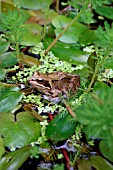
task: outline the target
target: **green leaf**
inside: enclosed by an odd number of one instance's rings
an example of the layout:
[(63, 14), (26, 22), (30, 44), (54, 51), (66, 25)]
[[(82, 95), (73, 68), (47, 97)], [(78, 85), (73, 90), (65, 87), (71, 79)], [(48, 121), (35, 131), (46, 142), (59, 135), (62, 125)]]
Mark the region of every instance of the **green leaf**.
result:
[(97, 6), (95, 9), (95, 10), (98, 14), (103, 16), (109, 19), (113, 20), (113, 8), (108, 6), (104, 6), (100, 5), (102, 6)]
[(103, 170), (101, 169), (106, 170), (113, 170), (113, 166), (105, 159), (99, 156), (92, 156), (91, 155), (90, 160), (92, 167), (96, 168), (96, 170)]
[(35, 10), (38, 9), (47, 8), (49, 5), (50, 7), (50, 5), (52, 2), (52, 0), (47, 0), (49, 1), (45, 0), (37, 0), (39, 1), (35, 0), (27, 1), (29, 0), (21, 0), (17, 1), (19, 0), (14, 0), (14, 5), (24, 8)]
[(86, 45), (91, 44), (95, 41), (96, 37), (95, 35), (95, 31), (87, 29), (85, 32), (81, 32), (83, 33), (79, 36), (79, 40), (78, 40), (80, 44)]
[[(59, 40), (63, 42), (70, 43), (74, 43), (78, 42), (80, 35), (87, 30), (87, 27), (77, 22), (75, 22), (62, 36)], [(54, 19), (53, 17), (52, 23), (55, 28), (56, 28), (55, 32), (57, 37), (58, 35), (58, 34), (62, 32), (63, 28), (65, 28), (72, 20), (72, 19), (62, 15), (60, 15), (56, 16)]]
[(1, 68), (0, 69), (0, 80), (3, 80), (4, 79), (6, 74), (5, 69)]
[(33, 57), (27, 55), (21, 54), (21, 61), (22, 63), (27, 65), (27, 66), (31, 67), (35, 65), (37, 65), (37, 67), (40, 63), (39, 60), (38, 60)]
[(15, 65), (16, 63), (17, 65), (17, 59), (15, 53), (16, 52), (7, 52), (3, 54), (0, 56), (0, 66), (4, 68), (10, 67)]
[(109, 68), (113, 69), (113, 57), (109, 57), (111, 58), (107, 58), (103, 64), (104, 68), (111, 69)]
[[(91, 80), (94, 72), (95, 70), (96, 65), (98, 60), (95, 52), (93, 52), (89, 57), (87, 61), (87, 63), (89, 70), (89, 80)], [(94, 78), (97, 79), (97, 78), (98, 77)]]
[[(76, 109), (77, 120), (82, 124), (84, 125), (84, 129), (83, 130), (88, 138), (92, 138), (90, 137), (96, 138), (100, 138), (103, 142), (104, 144), (104, 141), (107, 146), (106, 148), (102, 147), (102, 142), (101, 145), (101, 152), (104, 153), (104, 156), (113, 161), (113, 157), (111, 156), (111, 152), (112, 153), (110, 149), (112, 148), (113, 135), (112, 130), (113, 132), (113, 121), (112, 106), (113, 100), (112, 96), (113, 92), (113, 86), (110, 87), (108, 86), (104, 83), (96, 83), (95, 87), (94, 85), (94, 91), (97, 93), (91, 93), (91, 96), (89, 95), (86, 96), (85, 101), (83, 104)], [(107, 151), (106, 149), (107, 147)]]
[[(113, 161), (113, 136), (111, 135), (111, 131), (109, 134), (107, 133), (108, 136), (109, 135), (107, 140), (101, 140), (99, 146), (100, 150), (104, 156), (105, 157), (111, 161), (112, 163)], [(113, 129), (112, 130), (113, 132)]]
[(3, 170), (1, 169), (7, 170), (5, 169), (10, 170), (16, 170), (20, 168), (23, 163), (27, 160), (30, 155), (30, 150), (31, 146), (27, 147), (25, 147), (17, 150), (13, 152), (11, 152), (7, 154), (3, 157), (2, 158), (0, 161), (0, 169)]
[(42, 34), (41, 36), (42, 32), (42, 26), (38, 25), (39, 24), (35, 24), (31, 23), (33, 24), (24, 24), (23, 23), (22, 28), (25, 28), (27, 30), (24, 34), (22, 40), (21, 45), (25, 45), (30, 46), (37, 45), (37, 42), (38, 44), (41, 40)]
[(16, 87), (12, 86), (14, 87), (0, 87), (0, 112), (6, 112), (10, 111), (15, 108), (20, 101), (21, 101), (23, 94), (20, 90), (19, 92), (19, 88), (15, 86)]
[(47, 127), (46, 130), (46, 136), (52, 140), (56, 141), (58, 141), (56, 142), (61, 141), (68, 138), (69, 137), (74, 133), (77, 123), (75, 122), (73, 122), (71, 121), (72, 117), (70, 114), (66, 114), (65, 112), (65, 114), (62, 118), (60, 114), (57, 115), (50, 123)]
[(0, 160), (2, 156), (5, 152), (4, 142), (2, 138), (1, 137), (0, 135)]
[(109, 50), (113, 51), (112, 47), (113, 37), (113, 23), (111, 27), (106, 20), (105, 22), (104, 22), (104, 27), (98, 27), (98, 28), (95, 32), (95, 33), (96, 38), (94, 42), (97, 46), (99, 46), (104, 49), (106, 50), (108, 47), (108, 51)]
[[(61, 60), (63, 60), (69, 62), (73, 64), (82, 64), (82, 65), (86, 64), (88, 58), (90, 54), (78, 49), (79, 48), (75, 46), (77, 45), (68, 44), (60, 42), (57, 42), (52, 48), (51, 50), (55, 56), (59, 58)], [(52, 43), (53, 39), (49, 37), (46, 37), (44, 41), (44, 45), (46, 49), (51, 43)]]
[(4, 41), (0, 39), (0, 55), (7, 51), (9, 47), (10, 43), (6, 41)]
[(88, 160), (82, 159), (79, 164), (78, 166), (78, 170), (91, 170), (92, 168), (92, 167), (96, 169), (97, 170), (103, 170), (101, 169), (106, 170), (113, 170), (113, 166), (106, 160), (103, 158), (99, 156), (90, 156)]
[(6, 146), (12, 148), (18, 148), (23, 147), (28, 145), (32, 142), (36, 141), (37, 139), (40, 135), (41, 127), (40, 123), (33, 118), (29, 113), (25, 112), (19, 112), (16, 117), (16, 122), (15, 120), (15, 116), (11, 113), (1, 113), (0, 116), (0, 133), (3, 137), (3, 138), (5, 145)]
[(89, 160), (83, 159), (82, 159), (78, 165), (78, 170), (86, 170), (84, 169), (88, 170), (91, 170), (91, 164)]

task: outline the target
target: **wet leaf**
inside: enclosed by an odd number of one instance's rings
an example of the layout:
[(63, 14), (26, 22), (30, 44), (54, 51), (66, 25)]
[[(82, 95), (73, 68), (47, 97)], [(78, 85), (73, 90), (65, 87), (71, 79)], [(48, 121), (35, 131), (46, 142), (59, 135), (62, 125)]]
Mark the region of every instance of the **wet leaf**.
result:
[(69, 137), (74, 133), (77, 123), (75, 122), (73, 122), (71, 121), (72, 117), (70, 114), (65, 114), (62, 118), (60, 114), (58, 114), (49, 124), (47, 127), (46, 132), (46, 136), (52, 140), (56, 141), (58, 141), (56, 142), (61, 141), (68, 138)]
[(3, 137), (3, 140), (5, 144), (5, 146), (12, 148), (18, 148), (23, 147), (28, 145), (32, 142), (36, 140), (40, 135), (41, 126), (39, 122), (34, 119), (29, 113), (25, 112), (19, 112), (16, 117), (16, 122), (15, 120), (15, 116), (11, 113), (1, 113), (0, 116), (0, 133)]
[(0, 112), (6, 112), (10, 111), (15, 108), (20, 101), (21, 101), (23, 94), (20, 90), (19, 92), (19, 88), (15, 86), (16, 87), (12, 86), (14, 87), (0, 87)]

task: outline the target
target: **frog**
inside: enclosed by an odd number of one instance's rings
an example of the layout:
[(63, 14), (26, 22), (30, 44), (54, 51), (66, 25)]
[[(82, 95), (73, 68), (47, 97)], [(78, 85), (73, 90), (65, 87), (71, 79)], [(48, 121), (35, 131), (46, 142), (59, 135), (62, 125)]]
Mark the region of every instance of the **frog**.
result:
[(80, 79), (79, 75), (75, 74), (72, 74), (64, 72), (59, 71), (51, 73), (43, 74), (45, 73), (40, 73), (39, 71), (35, 71), (32, 77), (30, 77), (29, 81), (30, 85), (34, 88), (39, 92), (45, 96), (44, 98), (50, 101), (58, 100), (62, 97), (67, 98), (69, 93), (73, 96), (76, 94), (77, 90), (80, 86)]

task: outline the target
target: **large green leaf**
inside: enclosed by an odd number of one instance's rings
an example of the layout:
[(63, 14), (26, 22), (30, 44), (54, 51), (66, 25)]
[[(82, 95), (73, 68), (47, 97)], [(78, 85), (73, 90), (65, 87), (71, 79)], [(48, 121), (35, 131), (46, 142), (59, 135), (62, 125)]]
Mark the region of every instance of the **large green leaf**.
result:
[[(69, 62), (73, 64), (84, 64), (82, 65), (86, 64), (88, 58), (90, 54), (78, 49), (76, 46), (76, 45), (69, 44), (61, 42), (57, 42), (52, 48), (51, 50), (55, 56), (62, 60)], [(52, 43), (53, 39), (49, 37), (46, 37), (44, 43), (45, 48), (46, 48)]]
[(19, 88), (15, 86), (16, 87), (12, 86), (14, 87), (1, 87), (0, 85), (0, 112), (6, 112), (10, 111), (15, 108), (20, 101), (21, 101), (23, 94), (20, 90), (19, 92)]
[[(60, 39), (60, 41), (62, 41), (68, 43), (74, 43), (78, 42), (80, 35), (87, 30), (87, 27), (77, 22), (75, 22), (62, 36)], [(66, 27), (72, 20), (72, 19), (62, 15), (59, 15), (57, 16), (54, 18), (53, 18), (52, 22), (53, 26), (57, 29), (55, 30), (56, 36), (63, 31), (61, 30)]]
[(15, 53), (16, 52), (7, 52), (1, 55), (0, 56), (0, 66), (4, 68), (10, 67), (15, 65), (16, 63), (17, 65), (17, 59)]
[(31, 1), (25, 0), (21, 0), (17, 1), (19, 0), (14, 0), (14, 5), (25, 8), (34, 10), (38, 9), (47, 8), (48, 5), (49, 7), (52, 2), (52, 0), (29, 0)]
[(15, 120), (15, 116), (11, 113), (1, 113), (0, 116), (0, 133), (3, 137), (3, 138), (5, 145), (6, 146), (11, 148), (14, 147), (14, 148), (27, 146), (28, 145), (32, 142), (36, 140), (40, 135), (41, 126), (39, 122), (34, 119), (29, 113), (25, 112), (19, 112), (16, 117), (16, 122)]
[(30, 46), (35, 45), (41, 41), (41, 38), (42, 34), (41, 36), (42, 31), (42, 27), (40, 25), (36, 24), (32, 24), (34, 23), (30, 24), (23, 24), (22, 27), (26, 28), (27, 31), (25, 33), (22, 40), (21, 45), (25, 45)]
[(46, 136), (51, 139), (55, 141), (61, 141), (68, 138), (69, 137), (74, 133), (77, 123), (76, 122), (72, 122), (72, 116), (69, 114), (65, 114), (62, 118), (60, 114), (58, 114), (50, 123), (47, 127), (46, 130)]
[(113, 170), (113, 166), (106, 160), (103, 158), (99, 156), (91, 156), (91, 158), (90, 156), (88, 160), (82, 159), (79, 164), (78, 166), (78, 170), (91, 170), (92, 168), (92, 167), (96, 169), (97, 170), (103, 170), (101, 169), (106, 170)]
[(25, 147), (9, 153), (5, 155), (4, 156), (0, 161), (0, 170), (18, 170), (19, 167), (20, 169), (20, 167), (27, 159), (30, 155), (30, 150), (31, 146), (27, 146), (29, 147)]

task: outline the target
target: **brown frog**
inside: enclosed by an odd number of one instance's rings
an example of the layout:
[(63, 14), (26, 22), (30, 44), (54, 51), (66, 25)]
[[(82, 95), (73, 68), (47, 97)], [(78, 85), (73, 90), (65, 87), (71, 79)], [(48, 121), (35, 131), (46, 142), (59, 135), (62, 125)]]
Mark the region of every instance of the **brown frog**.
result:
[(77, 88), (80, 87), (80, 77), (78, 75), (65, 73), (66, 72), (55, 72), (46, 74), (40, 73), (37, 71), (35, 71), (33, 76), (30, 78), (29, 82), (35, 89), (45, 95), (45, 99), (52, 101), (59, 99), (62, 95), (65, 99), (68, 95), (69, 94), (71, 94), (72, 97), (76, 92)]

